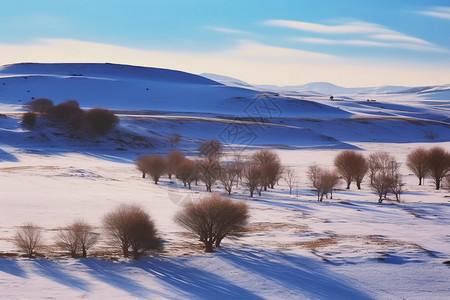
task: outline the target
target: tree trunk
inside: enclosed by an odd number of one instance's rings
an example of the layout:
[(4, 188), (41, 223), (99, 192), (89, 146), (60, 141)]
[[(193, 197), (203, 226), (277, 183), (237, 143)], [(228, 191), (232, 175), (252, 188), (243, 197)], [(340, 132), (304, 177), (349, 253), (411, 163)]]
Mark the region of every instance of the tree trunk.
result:
[(82, 258), (86, 258), (87, 256), (87, 252), (85, 248), (83, 246), (82, 251)]
[(350, 189), (351, 181), (347, 181), (347, 185), (346, 189)]
[(220, 247), (221, 242), (223, 238), (224, 237), (219, 237), (221, 238), (217, 238), (215, 243), (215, 247), (218, 248)]
[(213, 242), (209, 240), (208, 240), (206, 241), (205, 242), (205, 247), (206, 245), (205, 252), (211, 253), (214, 252), (213, 247)]
[(419, 186), (423, 185), (422, 184), (422, 178), (419, 178)]
[(361, 182), (356, 182), (358, 190), (359, 189), (361, 189)]
[(129, 257), (129, 253), (128, 246), (124, 246), (126, 245), (122, 246), (123, 254), (124, 258), (128, 258)]
[(145, 178), (146, 173), (144, 171), (142, 174), (142, 178)]
[(436, 180), (436, 190), (439, 190), (440, 188), (440, 180)]
[(169, 179), (172, 179), (172, 175), (173, 174), (169, 173), (168, 174)]

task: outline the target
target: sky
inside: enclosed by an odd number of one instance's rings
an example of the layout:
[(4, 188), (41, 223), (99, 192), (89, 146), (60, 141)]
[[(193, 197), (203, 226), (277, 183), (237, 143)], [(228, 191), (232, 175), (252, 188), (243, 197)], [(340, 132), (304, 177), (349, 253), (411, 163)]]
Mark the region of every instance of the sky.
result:
[(394, 85), (412, 86), (446, 84), (450, 83), (450, 0), (280, 0), (276, 1), (258, 0), (167, 0), (163, 1), (143, 0), (38, 0), (1, 0), (0, 18), (2, 25), (0, 32), (0, 65), (22, 62), (105, 62), (175, 69), (197, 74), (212, 73), (234, 77), (253, 84), (298, 85), (313, 82), (328, 82), (347, 87)]

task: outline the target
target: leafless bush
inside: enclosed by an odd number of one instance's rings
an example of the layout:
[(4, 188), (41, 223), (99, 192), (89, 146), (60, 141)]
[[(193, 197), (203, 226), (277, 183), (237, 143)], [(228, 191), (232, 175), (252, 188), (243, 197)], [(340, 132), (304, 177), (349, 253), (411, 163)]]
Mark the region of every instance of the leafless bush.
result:
[(264, 190), (267, 190), (267, 187), (274, 188), (275, 183), (282, 177), (282, 171), (283, 171), (279, 156), (273, 151), (264, 149), (256, 152), (252, 155), (253, 162), (261, 167), (262, 175), (262, 183)]
[(284, 173), (284, 177), (283, 177), (289, 187), (290, 195), (292, 194), (292, 191), (296, 184), (298, 184), (298, 175), (296, 171), (294, 169), (290, 168), (286, 168)]
[(200, 145), (199, 150), (200, 154), (205, 157), (210, 159), (217, 160), (219, 159), (222, 154), (222, 144), (218, 141), (214, 139), (209, 139), (211, 140), (205, 141)]
[(81, 257), (86, 258), (87, 256), (87, 251), (94, 245), (98, 242), (98, 234), (94, 232), (93, 227), (84, 221), (80, 220), (74, 222), (67, 226), (59, 229), (58, 238), (58, 244), (62, 249), (66, 250), (70, 253), (71, 257), (76, 257), (78, 252), (81, 251)]
[(36, 114), (31, 112), (26, 112), (28, 113), (24, 113), (22, 117), (22, 125), (31, 129), (34, 128), (35, 125), (37, 120)]
[(32, 258), (36, 251), (43, 246), (42, 229), (30, 222), (20, 227), (16, 232), (13, 241), (16, 246), (28, 256), (26, 257)]
[(361, 189), (361, 183), (369, 168), (366, 160), (363, 155), (353, 150), (344, 150), (335, 158), (334, 163), (338, 173), (343, 177), (347, 184), (347, 189), (349, 189), (352, 181), (355, 180), (358, 189)]
[(400, 201), (400, 195), (403, 191), (404, 184), (402, 183), (401, 178), (399, 171), (400, 164), (396, 161), (394, 157), (389, 154), (385, 152), (379, 152), (369, 155), (369, 166), (370, 170), (371, 186), (373, 190), (377, 193), (379, 197), (378, 202), (382, 204), (383, 198), (386, 199), (388, 193), (391, 192), (396, 196), (397, 201)]
[(313, 165), (308, 168), (307, 175), (310, 182), (313, 187), (316, 191), (318, 201), (322, 201), (324, 196), (330, 193), (332, 199), (332, 191), (335, 186), (339, 183), (339, 177), (336, 172), (331, 171), (321, 168), (317, 165)]
[(234, 163), (229, 163), (227, 164), (223, 164), (220, 168), (220, 172), (219, 179), (222, 184), (229, 195), (231, 194), (232, 189), (234, 185), (238, 179), (239, 173), (239, 168), (240, 166)]
[(132, 254), (134, 259), (137, 259), (149, 251), (153, 250), (157, 250), (161, 248), (161, 242), (157, 235), (156, 229), (153, 222), (148, 214), (139, 206), (122, 204), (112, 211), (106, 214), (103, 219), (103, 223), (106, 234), (112, 244), (119, 247), (122, 251), (125, 258), (127, 258)]
[(143, 163), (145, 164), (144, 168), (147, 174), (149, 174), (152, 178), (155, 184), (157, 184), (160, 178), (163, 174), (165, 174), (167, 167), (166, 159), (160, 155), (149, 155), (145, 157), (144, 158)]
[(436, 146), (428, 150), (426, 162), (427, 167), (428, 171), (434, 182), (436, 190), (440, 189), (441, 182), (444, 177), (450, 172), (450, 153), (446, 151), (441, 147)]
[(206, 189), (208, 192), (212, 192), (212, 187), (220, 176), (220, 166), (218, 160), (213, 156), (209, 156), (204, 159), (200, 162), (198, 166), (201, 179), (205, 184)]
[(191, 189), (191, 185), (194, 180), (196, 180), (197, 166), (196, 162), (186, 158), (184, 158), (182, 162), (177, 166), (175, 176), (182, 181), (185, 187), (188, 186), (190, 190)]
[(30, 110), (33, 112), (44, 114), (48, 113), (53, 106), (54, 105), (52, 100), (45, 98), (42, 98), (34, 100), (28, 104)]
[(182, 137), (178, 134), (173, 134), (167, 137), (167, 141), (171, 144), (171, 147), (173, 147), (173, 145), (179, 142), (180, 142), (181, 138)]
[(263, 174), (261, 166), (252, 163), (248, 163), (244, 168), (243, 175), (243, 183), (244, 187), (246, 187), (250, 193), (250, 197), (253, 197), (255, 189), (260, 195), (261, 191), (260, 192), (262, 184), (262, 180)]
[(221, 241), (228, 235), (235, 234), (243, 231), (247, 223), (248, 215), (248, 209), (245, 202), (239, 202), (223, 197), (216, 195), (212, 195), (209, 197), (203, 198), (196, 202), (189, 203), (183, 210), (176, 214), (175, 221), (180, 225), (184, 227), (191, 232), (199, 236), (200, 241), (204, 243), (206, 252), (214, 252), (214, 247), (220, 247)]
[(412, 152), (408, 154), (406, 164), (409, 169), (418, 177), (419, 181), (419, 185), (422, 185), (422, 181), (428, 172), (427, 160), (427, 156), (428, 152), (425, 148), (417, 148), (412, 151)]
[(93, 108), (88, 111), (85, 115), (86, 128), (95, 133), (101, 134), (103, 135), (112, 129), (113, 129), (116, 124), (119, 123), (119, 118), (115, 115), (113, 111), (103, 108)]
[(185, 157), (180, 151), (176, 150), (177, 151), (173, 151), (167, 154), (167, 172), (170, 180), (172, 176), (172, 174), (177, 174), (177, 169), (181, 163), (182, 163), (185, 158)]
[(146, 178), (145, 177), (147, 173), (148, 161), (151, 156), (152, 155), (141, 155), (135, 160), (135, 164), (138, 170), (142, 172), (142, 178)]
[(49, 111), (49, 115), (54, 118), (61, 119), (65, 121), (68, 121), (71, 117), (72, 115), (81, 111), (81, 109), (78, 102), (74, 100), (70, 100), (58, 104), (52, 107)]

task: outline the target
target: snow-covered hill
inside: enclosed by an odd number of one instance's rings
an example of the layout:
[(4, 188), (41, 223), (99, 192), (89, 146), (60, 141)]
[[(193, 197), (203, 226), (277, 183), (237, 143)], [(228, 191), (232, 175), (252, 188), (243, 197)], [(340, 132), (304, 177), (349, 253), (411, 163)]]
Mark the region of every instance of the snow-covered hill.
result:
[[(11, 299), (288, 299), (448, 299), (450, 207), (447, 190), (435, 191), (431, 179), (426, 178), (423, 186), (417, 186), (417, 178), (405, 167), (406, 156), (414, 147), (438, 145), (450, 150), (450, 107), (449, 86), (423, 87), (400, 92), (400, 87), (371, 88), (363, 90), (350, 90), (323, 83), (285, 89), (251, 86), (231, 78), (208, 75), (211, 79), (178, 71), (109, 64), (25, 64), (8, 65), (0, 69), (0, 233), (0, 298)], [(211, 138), (219, 140), (225, 147), (223, 160), (248, 155), (261, 148), (275, 149), (283, 164), (297, 171), (298, 177), (292, 196), (284, 179), (280, 179), (275, 189), (263, 192), (261, 196), (250, 198), (242, 183), (232, 191), (231, 199), (246, 201), (250, 208), (249, 230), (241, 236), (223, 239), (223, 248), (212, 254), (203, 253), (197, 239), (188, 235), (172, 219), (181, 208), (179, 199), (195, 199), (206, 194), (201, 184), (189, 190), (175, 179), (162, 178), (158, 186), (143, 178), (132, 163), (138, 155), (152, 153), (164, 155), (176, 148), (195, 159), (200, 142)], [(89, 222), (101, 233), (101, 217), (120, 203), (137, 203), (151, 214), (164, 242), (165, 250), (157, 256), (130, 262), (112, 255), (110, 246), (103, 240), (87, 259), (69, 259), (54, 245), (59, 227), (81, 218)], [(388, 151), (399, 161), (405, 191), (401, 203), (388, 200), (378, 205), (368, 180), (364, 180), (361, 190), (338, 185), (331, 198), (318, 203), (305, 172), (314, 163), (331, 170), (336, 155), (342, 149), (359, 149), (364, 156), (379, 151)], [(113, 109), (121, 117), (120, 125), (104, 136), (86, 134), (39, 116), (33, 130), (21, 127), (21, 115), (26, 109), (22, 104), (41, 97), (50, 98), (56, 103), (71, 99), (77, 100), (83, 108), (102, 107)], [(50, 259), (19, 259), (12, 238), (16, 228), (29, 220), (42, 226)], [(225, 195), (223, 187), (216, 183), (212, 191)], [(168, 139), (177, 133), (181, 141), (171, 144)]]

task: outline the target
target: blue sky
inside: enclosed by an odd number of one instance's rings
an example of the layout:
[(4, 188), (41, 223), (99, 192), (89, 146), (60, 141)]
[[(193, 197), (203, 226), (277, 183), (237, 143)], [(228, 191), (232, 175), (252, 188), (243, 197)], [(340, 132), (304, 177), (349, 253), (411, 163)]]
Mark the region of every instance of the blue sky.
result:
[(28, 61), (45, 62), (110, 62), (170, 68), (196, 73), (209, 72), (236, 77), (251, 83), (268, 84), (302, 84), (315, 81), (326, 81), (346, 86), (443, 84), (450, 82), (450, 1), (434, 0), (359, 1), (311, 0), (260, 1), (172, 0), (161, 1), (143, 0), (113, 1), (93, 0), (66, 1), (62, 0), (16, 0), (3, 2), (0, 12), (2, 27), (0, 34), (0, 64)]

